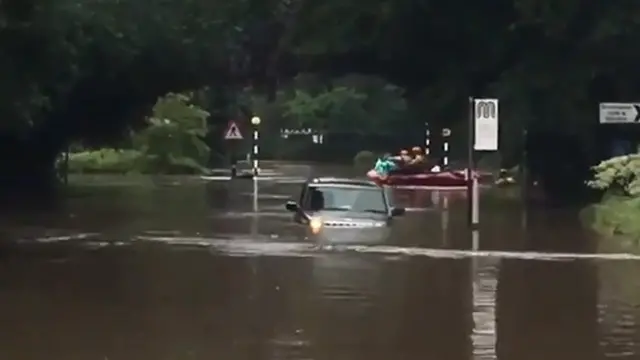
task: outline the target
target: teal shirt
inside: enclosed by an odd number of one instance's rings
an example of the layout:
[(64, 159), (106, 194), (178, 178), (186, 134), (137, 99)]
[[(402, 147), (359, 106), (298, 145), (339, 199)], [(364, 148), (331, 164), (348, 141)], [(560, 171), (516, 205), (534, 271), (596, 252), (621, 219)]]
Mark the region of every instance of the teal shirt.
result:
[(397, 168), (396, 164), (392, 161), (387, 159), (378, 159), (375, 165), (374, 169), (378, 174), (383, 175), (388, 175), (389, 173)]

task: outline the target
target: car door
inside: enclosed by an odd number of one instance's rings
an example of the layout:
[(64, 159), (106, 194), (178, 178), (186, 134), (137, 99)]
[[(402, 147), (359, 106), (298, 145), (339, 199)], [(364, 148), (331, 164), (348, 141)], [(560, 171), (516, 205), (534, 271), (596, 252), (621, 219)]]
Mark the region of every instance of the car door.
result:
[(396, 203), (392, 189), (393, 188), (387, 187), (382, 187), (380, 191), (382, 192), (382, 195), (384, 199), (386, 210), (387, 208), (387, 224), (391, 223), (393, 219), (392, 213), (392, 209), (396, 206)]
[[(304, 209), (307, 196), (308, 192), (308, 184), (304, 184), (302, 188), (297, 202), (300, 207)], [(305, 220), (298, 211), (294, 213), (293, 218), (294, 222), (302, 224), (306, 223), (305, 222)]]

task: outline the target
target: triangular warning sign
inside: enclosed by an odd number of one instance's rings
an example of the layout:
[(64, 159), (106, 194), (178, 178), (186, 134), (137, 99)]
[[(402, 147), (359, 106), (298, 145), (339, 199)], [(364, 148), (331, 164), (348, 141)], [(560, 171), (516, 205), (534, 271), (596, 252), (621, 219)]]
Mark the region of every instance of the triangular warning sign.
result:
[(243, 137), (238, 126), (237, 125), (234, 121), (230, 121), (228, 125), (227, 129), (225, 133), (225, 139), (228, 140), (239, 140), (243, 139)]

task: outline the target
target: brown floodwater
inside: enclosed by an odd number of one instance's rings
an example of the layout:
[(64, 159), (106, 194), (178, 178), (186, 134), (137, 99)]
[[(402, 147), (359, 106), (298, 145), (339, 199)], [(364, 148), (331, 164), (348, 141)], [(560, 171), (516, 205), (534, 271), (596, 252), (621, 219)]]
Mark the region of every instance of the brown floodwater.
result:
[(205, 359), (256, 360), (456, 359), (551, 360), (640, 359), (640, 259), (610, 250), (603, 255), (599, 240), (580, 226), (575, 210), (532, 208), (525, 210), (513, 194), (484, 194), (478, 250), (473, 248), (466, 227), (465, 201), (463, 195), (416, 191), (394, 191), (394, 202), (411, 209), (387, 231), (355, 238), (359, 241), (320, 247), (294, 224), (282, 204), (299, 191), (294, 170), (285, 169), (295, 177), (258, 182), (258, 212), (253, 212), (253, 181), (204, 181), (192, 178), (145, 179), (121, 177), (75, 178), (68, 198), (55, 206), (3, 215), (0, 226), (0, 358), (20, 360), (172, 360)]

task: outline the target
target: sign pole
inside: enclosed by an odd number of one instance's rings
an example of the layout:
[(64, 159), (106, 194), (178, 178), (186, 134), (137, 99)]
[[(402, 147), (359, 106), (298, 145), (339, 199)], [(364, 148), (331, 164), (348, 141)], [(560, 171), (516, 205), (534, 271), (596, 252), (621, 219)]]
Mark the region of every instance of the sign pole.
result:
[(235, 152), (235, 149), (232, 148), (230, 152), (231, 174), (230, 177), (233, 179), (237, 177), (237, 160)]
[(499, 99), (476, 99), (470, 96), (469, 101), (469, 139), (468, 143), (469, 147), (468, 172), (468, 191), (470, 219), (469, 224), (472, 231), (472, 245), (474, 250), (478, 250), (479, 240), (479, 179), (475, 171), (476, 164), (474, 158), (474, 151), (499, 151)]
[(443, 200), (442, 204), (443, 210), (442, 208), (441, 225), (442, 235), (443, 239), (442, 244), (446, 247), (448, 244), (448, 240), (449, 236), (448, 232), (449, 228), (449, 198), (446, 194), (442, 200)]
[(468, 217), (468, 225), (473, 231), (478, 223), (477, 214), (475, 210), (476, 204), (474, 204), (474, 182), (473, 169), (475, 168), (474, 159), (475, 114), (475, 101), (473, 97), (469, 97), (468, 108), (468, 134), (467, 145), (468, 149), (467, 160), (467, 169), (466, 173), (467, 187)]
[(259, 161), (259, 127), (261, 123), (261, 119), (255, 115), (251, 120), (251, 124), (253, 125), (252, 153), (252, 168), (253, 178), (256, 179), (259, 175), (260, 170)]
[(526, 128), (522, 131), (522, 147), (520, 163), (519, 167), (519, 171), (521, 187), (520, 195), (524, 205), (526, 208), (526, 203), (528, 198), (529, 180), (530, 182), (529, 175), (527, 165), (527, 160), (528, 156), (527, 152), (528, 136), (528, 132)]
[(69, 169), (69, 167), (70, 147), (71, 146), (67, 146), (67, 148), (65, 152), (64, 161), (64, 184), (67, 185), (68, 185)]
[[(238, 126), (236, 122), (232, 120), (228, 122), (227, 128), (224, 136), (225, 140), (242, 140), (243, 137)], [(229, 142), (229, 145), (231, 148), (230, 154), (231, 172), (231, 179), (236, 178), (237, 174), (237, 157), (236, 150), (234, 145), (230, 145), (230, 144), (234, 142)]]

